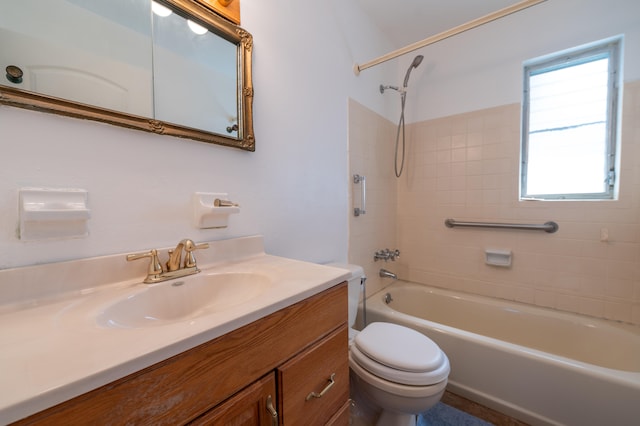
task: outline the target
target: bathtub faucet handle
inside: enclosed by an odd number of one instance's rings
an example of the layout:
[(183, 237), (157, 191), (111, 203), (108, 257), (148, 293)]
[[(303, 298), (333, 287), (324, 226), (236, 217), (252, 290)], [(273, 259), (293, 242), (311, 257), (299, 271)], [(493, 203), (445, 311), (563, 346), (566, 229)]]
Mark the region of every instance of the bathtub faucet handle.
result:
[(376, 251), (374, 255), (374, 261), (383, 260), (386, 262), (387, 260), (395, 261), (396, 258), (400, 256), (400, 252), (398, 249), (394, 250), (393, 251), (387, 248), (384, 248), (386, 249)]
[(388, 258), (387, 253), (384, 251), (386, 250), (379, 250), (375, 252), (374, 257), (374, 261), (383, 260), (385, 260), (385, 262)]

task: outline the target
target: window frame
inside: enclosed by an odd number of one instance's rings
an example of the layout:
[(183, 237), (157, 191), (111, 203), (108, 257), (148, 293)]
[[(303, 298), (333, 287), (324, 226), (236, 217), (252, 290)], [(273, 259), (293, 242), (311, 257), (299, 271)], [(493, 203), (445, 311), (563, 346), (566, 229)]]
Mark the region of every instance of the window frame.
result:
[[(571, 49), (529, 61), (524, 62), (521, 149), (520, 176), (520, 201), (533, 200), (610, 200), (616, 198), (618, 182), (617, 175), (619, 152), (619, 143), (618, 139), (620, 86), (622, 37), (620, 36), (577, 48)], [(527, 181), (528, 159), (530, 107), (530, 91), (529, 80), (532, 75), (563, 69), (600, 59), (609, 58), (608, 66), (606, 129), (606, 148), (605, 175), (608, 181), (604, 192), (588, 193), (535, 194), (527, 194)]]

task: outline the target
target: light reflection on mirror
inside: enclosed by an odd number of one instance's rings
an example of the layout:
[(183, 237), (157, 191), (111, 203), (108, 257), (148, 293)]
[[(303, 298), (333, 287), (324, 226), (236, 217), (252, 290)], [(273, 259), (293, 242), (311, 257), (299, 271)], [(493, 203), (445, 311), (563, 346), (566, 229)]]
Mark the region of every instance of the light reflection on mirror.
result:
[(165, 17), (169, 16), (172, 12), (172, 10), (171, 9), (159, 4), (155, 1), (152, 1), (152, 9), (153, 13), (161, 17)]

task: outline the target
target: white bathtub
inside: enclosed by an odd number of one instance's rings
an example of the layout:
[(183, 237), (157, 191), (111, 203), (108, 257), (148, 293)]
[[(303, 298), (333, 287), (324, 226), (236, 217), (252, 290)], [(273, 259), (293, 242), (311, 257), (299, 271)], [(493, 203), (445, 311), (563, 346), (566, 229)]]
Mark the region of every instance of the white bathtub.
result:
[[(534, 425), (640, 425), (640, 327), (627, 325), (510, 302), (458, 293), (397, 280), (392, 285), (366, 299), (366, 322), (385, 321), (405, 325), (421, 332), (437, 343), (449, 357), (451, 368), (448, 390)], [(388, 293), (393, 300), (387, 305), (384, 299)]]

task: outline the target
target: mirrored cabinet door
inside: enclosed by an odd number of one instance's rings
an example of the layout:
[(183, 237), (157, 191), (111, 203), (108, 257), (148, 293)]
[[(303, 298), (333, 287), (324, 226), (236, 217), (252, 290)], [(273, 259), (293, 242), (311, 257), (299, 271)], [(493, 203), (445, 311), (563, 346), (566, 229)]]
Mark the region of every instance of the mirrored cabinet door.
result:
[(217, 15), (200, 0), (21, 0), (0, 3), (0, 66), (5, 75), (0, 74), (0, 104), (8, 105), (100, 121), (136, 129), (240, 148), (255, 151), (252, 113), (253, 91), (251, 73), (252, 37), (248, 32)]

